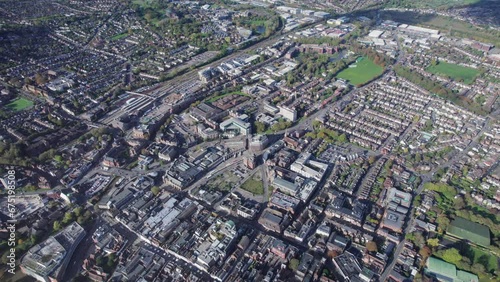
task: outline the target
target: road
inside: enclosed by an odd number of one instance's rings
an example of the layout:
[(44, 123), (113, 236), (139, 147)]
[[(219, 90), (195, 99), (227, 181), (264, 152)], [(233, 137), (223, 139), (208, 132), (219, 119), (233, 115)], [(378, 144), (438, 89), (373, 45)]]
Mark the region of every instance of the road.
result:
[(141, 245), (142, 247), (163, 258), (167, 261), (174, 262), (176, 266), (180, 267), (182, 269), (189, 269), (190, 273), (194, 273), (203, 281), (214, 281), (211, 275), (204, 270), (196, 266), (182, 257), (172, 252), (173, 251), (163, 249), (147, 243), (142, 241)]
[(261, 167), (262, 178), (264, 190), (264, 200), (267, 201), (268, 201), (270, 197), (269, 192), (269, 181), (267, 173), (268, 169), (265, 160)]
[(92, 235), (98, 227), (102, 224), (103, 220), (99, 217), (97, 217), (93, 224), (88, 228), (86, 230), (87, 233), (75, 250), (71, 259), (67, 266), (66, 271), (64, 274), (62, 281), (68, 281), (77, 276), (81, 272), (84, 259), (86, 259), (91, 251), (95, 248), (94, 243), (92, 239)]

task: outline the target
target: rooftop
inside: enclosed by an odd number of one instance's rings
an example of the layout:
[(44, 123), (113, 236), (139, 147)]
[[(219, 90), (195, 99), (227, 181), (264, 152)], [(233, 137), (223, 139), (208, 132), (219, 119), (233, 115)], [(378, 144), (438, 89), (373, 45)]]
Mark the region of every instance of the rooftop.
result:
[(490, 246), (490, 231), (488, 227), (465, 219), (458, 217), (453, 220), (448, 228), (447, 234), (460, 238), (465, 239), (477, 244), (485, 246)]

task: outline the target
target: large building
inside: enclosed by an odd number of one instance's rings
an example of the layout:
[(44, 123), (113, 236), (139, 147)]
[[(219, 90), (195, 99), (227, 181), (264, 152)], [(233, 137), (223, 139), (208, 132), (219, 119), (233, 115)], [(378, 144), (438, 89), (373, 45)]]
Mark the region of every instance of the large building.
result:
[(329, 217), (340, 218), (345, 221), (349, 222), (354, 225), (361, 226), (367, 209), (366, 205), (357, 199), (353, 199), (342, 194), (333, 199), (333, 201), (326, 207), (325, 214)]
[(250, 142), (250, 149), (254, 151), (261, 151), (265, 149), (269, 143), (269, 140), (267, 136), (265, 135), (256, 135), (254, 136), (253, 136)]
[(77, 223), (74, 222), (61, 231), (45, 240), (45, 241), (32, 247), (21, 260), (21, 270), (26, 274), (33, 277), (39, 281), (62, 281), (67, 266), (71, 258), (73, 253), (80, 242), (86, 234), (85, 230)]
[(297, 118), (297, 112), (296, 110), (283, 105), (284, 106), (280, 105), (279, 107), (278, 105), (279, 110), (279, 114), (283, 116), (285, 118), (292, 122), (295, 122)]
[(279, 211), (268, 208), (263, 211), (263, 212), (261, 216), (258, 221), (262, 226), (268, 230), (280, 233), (283, 231), (288, 224), (289, 220), (289, 216)]
[(479, 280), (477, 276), (471, 273), (465, 271), (457, 270), (455, 265), (433, 257), (429, 257), (427, 261), (425, 270), (424, 271), (426, 275), (434, 278), (439, 281), (462, 282), (478, 282)]
[(293, 214), (296, 210), (299, 204), (300, 204), (300, 200), (295, 198), (291, 196), (289, 196), (279, 192), (274, 192), (271, 197), (268, 204), (269, 207), (274, 207), (280, 210), (292, 213)]
[(166, 172), (163, 178), (164, 183), (174, 186), (175, 188), (182, 189), (188, 186), (196, 180), (199, 175), (202, 171), (201, 167), (197, 166), (183, 158), (179, 158), (174, 162)]
[(286, 194), (292, 195), (296, 195), (298, 192), (300, 187), (299, 186), (297, 183), (291, 182), (280, 177), (275, 177), (273, 181), (273, 187), (274, 185), (277, 189)]
[(308, 153), (300, 154), (300, 157), (290, 166), (290, 170), (299, 174), (307, 178), (312, 178), (319, 182), (321, 181), (328, 167), (328, 164), (323, 163), (316, 161), (310, 160), (312, 154)]
[(385, 204), (388, 205), (391, 203), (395, 203), (406, 208), (409, 208), (411, 204), (412, 200), (412, 196), (410, 193), (401, 191), (393, 187), (388, 190), (387, 195), (385, 199)]
[(490, 231), (488, 227), (465, 219), (464, 218), (456, 217), (450, 224), (447, 230), (446, 234), (460, 239), (464, 239), (479, 245), (485, 246), (489, 246), (491, 242)]
[(233, 137), (239, 135), (247, 135), (251, 134), (251, 124), (243, 120), (239, 117), (237, 118), (231, 118), (221, 123), (220, 124), (219, 126), (226, 136), (231, 136)]
[(382, 220), (381, 227), (382, 228), (384, 227), (389, 229), (395, 232), (401, 233), (404, 223), (405, 215), (393, 210), (387, 209)]

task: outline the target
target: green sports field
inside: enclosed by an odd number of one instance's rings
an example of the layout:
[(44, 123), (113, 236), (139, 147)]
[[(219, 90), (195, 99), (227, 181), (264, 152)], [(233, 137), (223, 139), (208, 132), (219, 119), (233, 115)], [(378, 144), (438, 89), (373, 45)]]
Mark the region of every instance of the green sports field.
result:
[(7, 108), (11, 110), (18, 111), (20, 111), (33, 106), (34, 104), (33, 102), (24, 98), (17, 98), (10, 103), (6, 105)]
[(438, 64), (429, 66), (426, 70), (431, 73), (442, 76), (446, 76), (451, 78), (456, 81), (461, 81), (466, 84), (472, 84), (477, 76), (479, 75), (479, 71), (475, 69), (458, 65), (456, 64), (452, 64), (444, 62), (439, 62)]
[(351, 84), (356, 85), (363, 84), (382, 74), (384, 69), (380, 66), (375, 64), (370, 59), (362, 57), (352, 64), (347, 68), (340, 72), (336, 77), (344, 79), (350, 82)]

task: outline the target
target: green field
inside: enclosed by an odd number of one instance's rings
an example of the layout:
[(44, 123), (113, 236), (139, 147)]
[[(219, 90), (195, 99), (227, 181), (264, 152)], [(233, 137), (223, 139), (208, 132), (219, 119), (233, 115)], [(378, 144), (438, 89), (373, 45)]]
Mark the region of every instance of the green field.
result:
[(249, 192), (255, 195), (260, 195), (264, 194), (264, 189), (263, 184), (261, 180), (253, 179), (255, 178), (250, 178), (242, 184), (240, 188)]
[(348, 68), (338, 73), (336, 77), (348, 80), (351, 84), (356, 85), (363, 84), (382, 74), (384, 69), (380, 66), (377, 65), (370, 60), (366, 58), (362, 57), (355, 62), (351, 64)]
[(444, 62), (439, 62), (438, 64), (429, 66), (426, 70), (431, 73), (442, 76), (446, 76), (456, 81), (460, 81), (466, 84), (472, 84), (479, 73), (479, 71), (475, 69), (458, 65), (456, 64), (452, 64)]
[(20, 111), (33, 106), (34, 104), (33, 102), (24, 98), (18, 98), (6, 105), (7, 108), (11, 110), (18, 111)]

